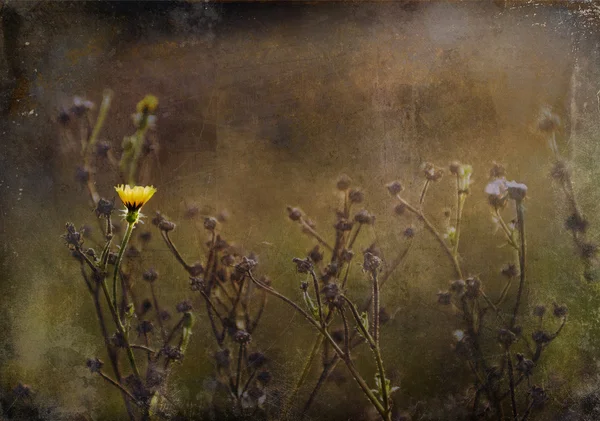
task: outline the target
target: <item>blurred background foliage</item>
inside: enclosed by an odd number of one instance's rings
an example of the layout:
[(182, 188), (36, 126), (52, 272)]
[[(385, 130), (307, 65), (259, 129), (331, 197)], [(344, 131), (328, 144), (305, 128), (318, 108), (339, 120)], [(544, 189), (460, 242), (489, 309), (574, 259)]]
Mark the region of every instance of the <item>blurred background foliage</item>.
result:
[[(60, 239), (66, 220), (96, 227), (86, 190), (75, 181), (76, 158), (63, 151), (55, 116), (79, 94), (99, 104), (104, 87), (116, 93), (102, 137), (118, 149), (123, 136), (132, 131), (130, 116), (138, 100), (150, 91), (160, 99), (156, 131), (160, 144), (150, 182), (159, 188), (146, 213), (159, 210), (179, 224), (173, 236), (185, 256), (194, 261), (206, 236), (200, 219), (189, 218), (189, 207), (198, 207), (200, 215), (213, 215), (225, 209), (231, 215), (222, 232), (259, 256), (261, 273), (269, 276), (278, 290), (299, 299), (299, 281), (290, 258), (304, 256), (315, 243), (287, 219), (286, 205), (299, 206), (328, 233), (339, 198), (334, 184), (344, 172), (366, 193), (365, 207), (377, 216), (375, 228), (358, 241), (359, 250), (376, 240), (387, 255), (402, 246), (404, 229), (411, 224), (418, 230), (411, 253), (383, 290), (383, 305), (392, 318), (382, 329), (383, 353), (391, 376), (401, 387), (394, 401), (399, 408), (431, 408), (427, 419), (444, 419), (445, 407), (469, 385), (468, 372), (450, 348), (457, 319), (436, 304), (436, 295), (454, 276), (440, 249), (414, 218), (396, 216), (384, 183), (400, 178), (411, 195), (420, 191), (420, 165), (427, 160), (443, 166), (456, 159), (473, 165), (475, 183), (465, 209), (461, 253), (466, 272), (480, 276), (490, 296), (501, 293), (501, 268), (512, 256), (493, 224), (483, 190), (493, 161), (504, 163), (510, 177), (529, 185), (527, 208), (529, 268), (528, 313), (535, 304), (567, 303), (571, 318), (560, 338), (548, 349), (539, 381), (551, 390), (551, 404), (542, 419), (564, 419), (583, 404), (594, 410), (599, 360), (600, 298), (597, 284), (583, 281), (581, 265), (563, 223), (567, 215), (562, 194), (549, 176), (553, 157), (544, 136), (537, 131), (537, 117), (545, 106), (561, 116), (560, 148), (569, 159), (580, 204), (590, 223), (589, 238), (599, 240), (600, 218), (595, 212), (599, 197), (598, 97), (600, 12), (594, 2), (437, 2), (274, 4), (219, 4), (195, 2), (4, 2), (2, 14), (10, 7), (15, 14), (5, 26), (1, 70), (0, 167), (0, 387), (4, 391), (3, 406), (11, 405), (10, 391), (20, 382), (31, 385), (36, 409), (42, 419), (115, 419), (123, 414), (122, 401), (85, 368), (85, 359), (104, 352), (87, 292)], [(271, 299), (254, 341), (271, 361), (275, 387), (283, 394), (291, 390), (313, 336), (309, 326), (280, 302)], [(184, 365), (174, 378), (178, 401), (192, 417), (210, 404), (214, 349), (206, 322), (200, 315)], [(341, 365), (308, 414), (315, 419), (368, 419), (361, 393)], [(156, 234), (138, 265), (160, 268), (159, 293), (170, 306), (191, 296), (187, 278)], [(426, 208), (438, 224), (455, 200), (447, 178), (430, 190)], [(356, 299), (369, 293), (369, 285), (357, 265), (350, 280)], [(117, 177), (107, 172), (97, 177), (99, 194), (112, 198)], [(300, 391), (299, 400), (307, 399), (308, 389)], [(11, 22), (21, 22), (17, 35)]]

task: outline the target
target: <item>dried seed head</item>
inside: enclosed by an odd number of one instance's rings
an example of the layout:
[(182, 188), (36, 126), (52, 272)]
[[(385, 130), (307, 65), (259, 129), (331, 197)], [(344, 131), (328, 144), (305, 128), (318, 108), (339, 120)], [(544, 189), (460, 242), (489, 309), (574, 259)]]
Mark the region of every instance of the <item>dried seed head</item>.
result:
[(504, 178), (506, 174), (506, 171), (503, 165), (493, 162), (492, 168), (491, 168), (489, 173), (491, 178)]
[(257, 380), (264, 385), (268, 384), (271, 381), (272, 377), (271, 373), (268, 371), (261, 371), (257, 376)]
[(442, 305), (450, 305), (451, 303), (451, 293), (448, 291), (439, 291), (437, 294), (438, 299), (438, 303)]
[(473, 299), (478, 298), (481, 292), (481, 281), (476, 277), (471, 277), (466, 280), (466, 290), (465, 295), (469, 298)]
[(327, 284), (322, 288), (321, 293), (323, 293), (327, 302), (334, 304), (338, 304), (340, 291), (338, 286), (337, 283), (332, 282)]
[(299, 221), (302, 217), (302, 212), (297, 208), (293, 208), (288, 206), (287, 209), (288, 213), (288, 217), (293, 221)]
[(375, 217), (365, 210), (361, 210), (355, 215), (354, 220), (359, 223), (368, 225), (374, 223), (375, 219)]
[(546, 133), (550, 133), (556, 131), (561, 126), (560, 118), (548, 108), (544, 108), (541, 112), (538, 122), (538, 129), (542, 132)]
[(175, 346), (170, 345), (166, 345), (161, 351), (161, 353), (165, 355), (165, 356), (168, 360), (179, 361), (183, 359), (184, 355), (180, 348)]
[(526, 197), (528, 187), (524, 184), (515, 182), (514, 180), (510, 182), (506, 182), (506, 185), (508, 192), (509, 197), (513, 200), (517, 201), (521, 201)]
[(171, 315), (169, 311), (165, 310), (161, 310), (159, 316), (162, 321), (167, 321), (171, 319)]
[(263, 353), (259, 352), (255, 352), (248, 355), (248, 359), (249, 367), (250, 365), (253, 369), (262, 367), (267, 361), (267, 359)]
[(579, 245), (579, 252), (582, 258), (586, 259), (590, 259), (592, 258), (597, 254), (598, 250), (598, 246), (594, 243), (588, 242), (586, 242)]
[(77, 167), (75, 175), (75, 180), (82, 184), (86, 184), (89, 181), (90, 177), (90, 171), (87, 169), (83, 167)]
[(294, 258), (292, 260), (296, 265), (296, 266), (298, 273), (309, 273), (313, 268), (313, 266), (311, 262), (308, 258), (306, 259)]
[(503, 275), (509, 278), (513, 278), (517, 276), (518, 274), (518, 270), (515, 264), (510, 263), (506, 265), (501, 269), (502, 276)]
[(100, 198), (94, 210), (96, 214), (97, 217), (103, 217), (107, 218), (111, 216), (111, 215), (114, 210), (114, 200), (110, 201), (106, 199), (102, 198)]
[(242, 344), (246, 344), (250, 343), (252, 338), (251, 337), (250, 333), (244, 330), (239, 330), (234, 334), (233, 338), (235, 342)]
[(533, 315), (540, 318), (544, 316), (546, 311), (546, 307), (543, 305), (537, 305), (533, 310)]
[(75, 249), (79, 249), (83, 243), (82, 234), (76, 230), (75, 226), (71, 223), (66, 223), (66, 233), (62, 236), (69, 247), (71, 247)]
[(125, 348), (126, 345), (123, 337), (120, 332), (115, 332), (115, 333), (110, 339), (111, 344), (116, 347), (119, 348)]
[(141, 309), (142, 315), (146, 313), (151, 310), (153, 306), (150, 300), (148, 299), (144, 299), (141, 305)]
[(582, 217), (579, 213), (573, 213), (566, 219), (565, 223), (565, 227), (569, 230), (574, 232), (585, 233), (587, 229), (588, 225), (588, 221)]
[(537, 386), (533, 386), (531, 389), (530, 393), (533, 405), (537, 408), (539, 408), (543, 407), (545, 403), (548, 399), (548, 397), (545, 391), (542, 387)]
[(548, 333), (542, 330), (538, 330), (532, 333), (532, 339), (538, 344), (542, 345), (548, 343), (553, 339), (551, 335)]
[(369, 252), (365, 252), (364, 255), (363, 269), (368, 272), (374, 272), (378, 270), (381, 266), (382, 262), (381, 258), (377, 257), (373, 253)]
[(242, 273), (247, 273), (254, 269), (254, 268), (257, 264), (256, 260), (252, 259), (248, 257), (244, 256), (241, 262), (235, 266), (236, 271)]
[(202, 291), (204, 290), (206, 285), (205, 284), (204, 279), (201, 277), (198, 276), (194, 277), (190, 277), (190, 289), (193, 291)]
[(20, 382), (13, 388), (12, 392), (15, 397), (21, 399), (23, 399), (31, 397), (32, 391), (30, 386), (26, 384)]
[(351, 179), (346, 174), (342, 174), (339, 178), (336, 185), (338, 190), (343, 191), (347, 190), (351, 184)]
[(91, 373), (95, 373), (99, 372), (102, 368), (104, 364), (101, 360), (96, 357), (94, 358), (87, 359), (86, 365), (88, 369), (89, 369)]
[(461, 164), (459, 161), (453, 161), (449, 166), (449, 170), (451, 174), (456, 175), (458, 175)]
[(193, 308), (191, 303), (189, 300), (185, 300), (180, 302), (176, 305), (176, 308), (177, 312), (182, 313), (188, 312), (192, 310)]
[(215, 352), (214, 356), (217, 366), (217, 368), (221, 369), (228, 369), (230, 366), (230, 350), (226, 348)]
[(450, 291), (455, 294), (458, 295), (462, 295), (465, 290), (466, 284), (464, 280), (461, 279), (457, 280), (451, 281), (450, 287)]
[(516, 340), (517, 339), (515, 334), (510, 330), (506, 329), (500, 329), (498, 333), (498, 342), (506, 347), (508, 347), (513, 344)]
[(190, 275), (194, 276), (198, 276), (204, 272), (204, 269), (201, 263), (199, 262), (195, 262), (189, 269), (189, 271)]
[(535, 365), (535, 364), (532, 360), (525, 358), (523, 354), (517, 352), (516, 356), (517, 360), (516, 369), (524, 375), (530, 377), (533, 373), (533, 369)]
[(217, 219), (213, 217), (208, 217), (206, 218), (205, 219), (203, 225), (206, 230), (210, 231), (214, 231), (217, 225)]
[(144, 272), (142, 276), (145, 281), (150, 282), (155, 282), (158, 278), (159, 274), (158, 273), (154, 268), (150, 268)]
[(442, 178), (443, 174), (443, 170), (439, 168), (437, 168), (434, 164), (426, 162), (423, 166), (423, 171), (425, 176), (427, 180), (434, 182), (438, 181)]
[(344, 249), (343, 249), (340, 255), (342, 261), (349, 262), (353, 259), (354, 255), (354, 253), (352, 250)]
[(334, 226), (335, 229), (339, 231), (348, 231), (352, 230), (353, 224), (353, 223), (345, 219), (340, 219)]
[(398, 194), (403, 191), (403, 187), (401, 183), (398, 181), (394, 181), (387, 184), (386, 187), (389, 193), (394, 196)]
[(364, 194), (361, 190), (350, 190), (349, 194), (349, 198), (350, 202), (355, 204), (364, 202)]
[(559, 305), (555, 303), (552, 305), (554, 306), (553, 313), (555, 317), (562, 318), (566, 317), (568, 313), (568, 309), (566, 305)]
[(152, 333), (154, 329), (153, 323), (147, 320), (144, 320), (139, 323), (137, 327), (137, 331), (139, 335), (144, 335), (150, 333)]
[(323, 260), (324, 255), (320, 250), (320, 249), (319, 245), (317, 245), (309, 252), (308, 257), (313, 263), (317, 264)]

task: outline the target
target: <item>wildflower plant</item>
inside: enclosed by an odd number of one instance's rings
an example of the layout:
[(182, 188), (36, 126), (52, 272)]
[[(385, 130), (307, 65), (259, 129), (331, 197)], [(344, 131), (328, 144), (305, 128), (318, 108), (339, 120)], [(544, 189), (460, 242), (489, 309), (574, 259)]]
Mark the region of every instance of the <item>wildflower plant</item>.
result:
[[(256, 343), (252, 341), (252, 336), (258, 327), (267, 303), (267, 294), (257, 289), (252, 283), (248, 275), (248, 267), (257, 265), (257, 258), (252, 253), (248, 259), (242, 255), (241, 248), (229, 243), (221, 233), (224, 216), (205, 218), (202, 225), (209, 237), (206, 247), (204, 260), (189, 264), (176, 246), (171, 236), (177, 225), (158, 212), (151, 222), (158, 228), (167, 247), (188, 275), (190, 288), (203, 303), (217, 349), (214, 354), (216, 373), (216, 379), (227, 393), (226, 400), (232, 404), (212, 409), (224, 417), (241, 417), (254, 416), (265, 411), (265, 403), (268, 396), (268, 386), (271, 380), (267, 357), (256, 348)], [(268, 278), (262, 277), (261, 284), (270, 284)]]
[[(462, 213), (466, 200), (471, 193), (472, 166), (454, 162), (448, 167), (456, 182), (456, 206), (454, 210), (454, 222), (444, 235), (426, 215), (423, 205), (430, 183), (440, 180), (442, 175), (435, 177), (431, 174), (442, 174), (431, 164), (427, 164), (424, 170), (425, 182), (416, 205), (409, 202), (401, 193), (400, 182), (388, 183), (388, 190), (398, 201), (402, 210), (413, 214), (442, 247), (453, 267), (454, 277), (448, 289), (437, 292), (437, 302), (460, 316), (462, 326), (453, 333), (455, 351), (466, 363), (474, 378), (474, 395), (468, 400), (472, 419), (483, 417), (491, 409), (493, 418), (502, 419), (507, 406), (514, 420), (527, 420), (533, 410), (541, 408), (547, 398), (545, 389), (533, 384), (532, 380), (543, 351), (559, 335), (567, 320), (567, 307), (556, 305), (553, 313), (559, 322), (554, 332), (541, 329), (546, 307), (538, 306), (534, 311), (534, 317), (539, 318), (538, 328), (531, 333), (532, 344), (524, 332), (523, 298), (527, 283), (525, 213), (525, 205), (528, 189), (525, 184), (507, 180), (503, 166), (495, 164), (490, 172), (490, 180), (484, 190), (494, 219), (504, 234), (507, 245), (515, 251), (515, 261), (507, 264), (502, 270), (506, 282), (499, 297), (494, 300), (485, 293), (485, 283), (476, 275), (466, 275), (462, 268), (459, 248), (462, 222)], [(501, 356), (487, 355), (490, 340), (495, 340), (502, 350)], [(504, 215), (512, 207), (514, 214), (513, 222), (507, 224)], [(512, 306), (506, 304), (514, 283), (517, 283)], [(496, 332), (496, 336), (490, 338), (486, 331)]]
[[(168, 394), (168, 378), (174, 364), (182, 360), (190, 341), (194, 319), (191, 306), (181, 309), (181, 318), (169, 325), (170, 314), (165, 310), (161, 310), (154, 288), (159, 273), (152, 269), (136, 274), (135, 268), (128, 261), (136, 257), (149, 239), (140, 235), (140, 247), (132, 246), (134, 230), (143, 218), (141, 210), (158, 190), (152, 186), (140, 186), (133, 183), (115, 186), (115, 190), (124, 205), (123, 218), (127, 225), (119, 246), (115, 248), (114, 240), (121, 231), (114, 217), (115, 202), (101, 197), (96, 189), (94, 162), (105, 157), (114, 168), (116, 160), (109, 147), (98, 148), (99, 134), (107, 114), (113, 93), (106, 91), (93, 130), (90, 124), (93, 105), (90, 101), (77, 101), (68, 116), (58, 120), (67, 124), (72, 118), (85, 120), (81, 125), (90, 129), (81, 131), (82, 171), (86, 174), (85, 183), (102, 229), (104, 244), (100, 253), (86, 246), (82, 228), (78, 230), (74, 224), (68, 222), (63, 238), (72, 255), (79, 263), (80, 273), (91, 296), (104, 341), (112, 373), (106, 370), (104, 361), (97, 357), (87, 359), (87, 368), (121, 392), (129, 419), (148, 419), (155, 416), (165, 416), (174, 411)], [(152, 301), (147, 299), (140, 303), (132, 287), (136, 276), (151, 284)], [(149, 119), (157, 104), (155, 99), (140, 111), (142, 115), (138, 124), (137, 141), (142, 142), (144, 138), (141, 130), (147, 128)], [(64, 127), (63, 134), (67, 140), (73, 135), (72, 128)], [(139, 156), (127, 168), (138, 168)]]
[[(350, 271), (355, 254), (354, 246), (360, 232), (373, 227), (376, 218), (365, 209), (354, 211), (364, 200), (364, 193), (360, 190), (351, 188), (351, 180), (345, 175), (337, 181), (337, 188), (343, 197), (341, 208), (336, 211), (334, 242), (330, 243), (317, 231), (316, 226), (299, 208), (287, 207), (289, 219), (300, 225), (303, 231), (318, 243), (308, 254), (306, 258), (293, 258), (298, 273), (306, 277), (300, 284), (300, 291), (304, 305), (300, 305), (254, 275), (254, 266), (249, 259), (245, 259), (245, 271), (248, 277), (262, 290), (285, 302), (304, 317), (317, 330), (317, 335), (298, 379), (282, 410), (282, 417), (288, 417), (298, 391), (307, 379), (309, 371), (318, 353), (322, 352), (323, 367), (319, 378), (302, 410), (303, 414), (307, 412), (322, 386), (339, 361), (343, 361), (355, 381), (373, 407), (384, 420), (392, 420), (392, 393), (398, 390), (386, 375), (380, 344), (380, 316), (381, 306), (380, 289), (391, 274), (401, 263), (409, 250), (412, 236), (407, 236), (408, 244), (389, 265), (384, 265), (377, 246), (373, 244), (363, 252), (362, 270), (371, 283), (371, 294), (365, 303), (359, 306), (348, 296)], [(362, 343), (367, 343), (372, 352), (376, 374), (370, 383), (353, 362), (352, 351)], [(333, 328), (341, 322), (341, 332)], [(325, 261), (325, 249), (331, 256)]]

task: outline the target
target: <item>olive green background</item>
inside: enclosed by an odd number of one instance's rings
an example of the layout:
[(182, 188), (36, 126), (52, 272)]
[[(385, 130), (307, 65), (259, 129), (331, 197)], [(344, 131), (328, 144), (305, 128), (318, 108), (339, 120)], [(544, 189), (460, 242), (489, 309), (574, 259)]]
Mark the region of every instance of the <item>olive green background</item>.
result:
[[(89, 295), (60, 237), (66, 221), (97, 227), (85, 189), (74, 181), (77, 154), (64, 153), (55, 116), (79, 94), (99, 104), (103, 88), (114, 90), (113, 106), (102, 134), (117, 150), (123, 137), (133, 131), (130, 115), (147, 92), (158, 96), (157, 135), (160, 142), (159, 160), (153, 162), (151, 181), (159, 191), (144, 209), (148, 215), (159, 209), (179, 224), (172, 236), (186, 257), (195, 261), (206, 236), (198, 220), (184, 218), (187, 207), (196, 204), (204, 215), (227, 209), (232, 219), (221, 228), (226, 237), (259, 254), (261, 274), (269, 275), (277, 289), (299, 300), (298, 285), (303, 278), (295, 273), (290, 259), (303, 256), (314, 244), (286, 217), (285, 206), (299, 206), (318, 222), (319, 229), (331, 239), (334, 208), (340, 203), (334, 181), (344, 172), (366, 193), (365, 207), (377, 215), (376, 227), (360, 237), (359, 250), (378, 239), (387, 258), (403, 247), (402, 231), (412, 224), (418, 231), (407, 260), (383, 290), (383, 304), (392, 318), (382, 329), (384, 359), (394, 383), (401, 386), (394, 399), (399, 408), (429, 407), (429, 419), (444, 419), (444, 405), (467, 389), (470, 375), (451, 349), (452, 333), (460, 324), (450, 311), (437, 305), (435, 293), (446, 286), (453, 273), (440, 248), (414, 218), (393, 216), (393, 202), (383, 185), (400, 178), (414, 201), (421, 187), (419, 166), (427, 160), (443, 166), (456, 159), (473, 165), (475, 182), (465, 209), (461, 254), (467, 273), (480, 275), (490, 296), (497, 296), (503, 285), (499, 270), (512, 257), (491, 219), (483, 190), (493, 160), (505, 164), (509, 178), (528, 184), (527, 217), (529, 265), (528, 305), (568, 303), (571, 321), (545, 355), (535, 381), (552, 390), (550, 409), (538, 419), (556, 419), (597, 386), (599, 316), (597, 287), (581, 281), (581, 267), (565, 229), (563, 197), (548, 175), (553, 159), (544, 136), (537, 131), (537, 120), (543, 107), (556, 111), (563, 123), (558, 142), (571, 161), (576, 191), (591, 225), (591, 240), (600, 233), (598, 173), (599, 9), (581, 2), (448, 2), (241, 4), (126, 2), (8, 2), (24, 19), (16, 53), (25, 74), (17, 81), (9, 71), (5, 56), (0, 61), (3, 114), (0, 119), (0, 386), (6, 394), (20, 381), (29, 384), (45, 419), (118, 419), (124, 415), (121, 398), (85, 368), (86, 357), (105, 356)], [(272, 300), (252, 344), (270, 358), (274, 393), (289, 393), (313, 338), (310, 327), (282, 303)], [(209, 404), (214, 346), (201, 310), (188, 356), (172, 378), (175, 400), (192, 415)], [(370, 419), (362, 394), (341, 366), (335, 382), (328, 382), (309, 415), (315, 419)], [(161, 275), (157, 290), (171, 308), (184, 298), (192, 298), (200, 311), (201, 303), (188, 288), (187, 279), (149, 223), (154, 238), (139, 267), (156, 266)], [(425, 208), (439, 224), (445, 207), (453, 207), (452, 180), (446, 178), (431, 188)], [(368, 294), (368, 284), (357, 265), (350, 280), (350, 295), (358, 299)], [(99, 193), (114, 198), (112, 187), (119, 179), (105, 168), (98, 169)], [(369, 373), (369, 352), (365, 348), (357, 356), (359, 365)], [(301, 391), (299, 399), (306, 399), (310, 386)]]

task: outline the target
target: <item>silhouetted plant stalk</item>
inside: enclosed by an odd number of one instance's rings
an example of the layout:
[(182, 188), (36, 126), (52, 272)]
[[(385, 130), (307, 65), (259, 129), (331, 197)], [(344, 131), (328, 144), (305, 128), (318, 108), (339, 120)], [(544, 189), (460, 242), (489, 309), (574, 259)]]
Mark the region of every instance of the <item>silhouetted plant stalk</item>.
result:
[[(165, 243), (177, 261), (190, 277), (190, 289), (199, 294), (205, 306), (212, 333), (219, 350), (215, 354), (218, 381), (227, 388), (236, 412), (234, 416), (254, 416), (258, 410), (263, 409), (267, 394), (267, 386), (271, 379), (271, 374), (265, 367), (268, 359), (260, 352), (249, 352), (252, 335), (258, 326), (263, 314), (268, 295), (262, 291), (258, 294), (258, 307), (252, 310), (251, 305), (256, 294), (254, 284), (248, 280), (246, 272), (238, 267), (242, 259), (239, 248), (228, 243), (220, 234), (220, 227), (226, 218), (206, 217), (202, 225), (209, 235), (205, 260), (190, 265), (170, 237), (177, 225), (158, 212), (153, 222), (159, 230)], [(263, 282), (269, 283), (268, 278), (263, 278)]]
[[(419, 197), (419, 207), (415, 206), (399, 194), (403, 191), (400, 181), (388, 184), (388, 191), (400, 201), (395, 211), (401, 215), (407, 211), (415, 215), (443, 248), (450, 261), (458, 279), (451, 282), (450, 290), (438, 292), (438, 302), (443, 305), (450, 305), (462, 315), (465, 330), (459, 330), (454, 333), (456, 341), (455, 350), (466, 359), (475, 379), (475, 393), (472, 410), (472, 419), (477, 419), (482, 409), (481, 398), (483, 394), (499, 419), (503, 419), (503, 400), (509, 396), (512, 417), (515, 421), (529, 419), (532, 409), (542, 406), (546, 398), (545, 391), (537, 386), (531, 386), (529, 380), (544, 348), (557, 337), (566, 322), (567, 310), (565, 306), (555, 305), (554, 315), (562, 321), (554, 335), (541, 330), (541, 321), (546, 308), (539, 305), (533, 313), (540, 318), (540, 330), (533, 332), (532, 337), (537, 346), (534, 351), (522, 334), (522, 327), (517, 323), (520, 316), (523, 296), (526, 285), (526, 243), (524, 202), (527, 192), (527, 185), (506, 181), (504, 168), (496, 164), (490, 173), (491, 179), (485, 189), (495, 219), (505, 236), (508, 244), (515, 250), (518, 267), (513, 264), (507, 265), (502, 271), (507, 280), (498, 300), (494, 303), (484, 292), (482, 282), (476, 277), (469, 277), (463, 280), (463, 271), (460, 264), (459, 244), (463, 209), (470, 190), (472, 166), (453, 162), (450, 166), (450, 173), (456, 177), (456, 193), (455, 226), (449, 226), (444, 236), (425, 215), (422, 205), (429, 185), (442, 179), (442, 170), (429, 163), (424, 165), (425, 185)], [(498, 330), (498, 341), (505, 351), (498, 367), (488, 365), (489, 358), (483, 352), (481, 331), (484, 327), (485, 316), (489, 310), (496, 314), (496, 319), (502, 327)], [(513, 279), (518, 276), (519, 280), (510, 321), (505, 321), (499, 306), (505, 301)], [(525, 377), (528, 381), (525, 409), (520, 416), (517, 388)], [(504, 221), (501, 212), (509, 202), (514, 203), (516, 217), (513, 228)], [(532, 359), (528, 359), (521, 353), (517, 353), (517, 364), (513, 360), (512, 347), (520, 340), (524, 343)], [(521, 377), (515, 378), (515, 372), (519, 372)], [(486, 306), (479, 302), (482, 298)]]

